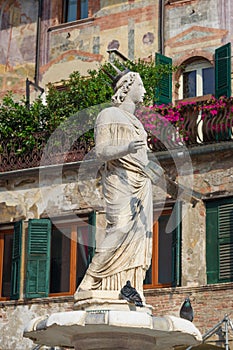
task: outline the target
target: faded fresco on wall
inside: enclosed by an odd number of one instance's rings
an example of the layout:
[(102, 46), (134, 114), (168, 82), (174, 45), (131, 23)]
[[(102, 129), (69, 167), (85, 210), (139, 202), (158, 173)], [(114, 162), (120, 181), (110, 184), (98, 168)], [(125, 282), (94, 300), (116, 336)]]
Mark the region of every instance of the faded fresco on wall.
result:
[(13, 89), (20, 94), (25, 91), (25, 81), (26, 77), (33, 78), (34, 74), (35, 64), (36, 32), (37, 10), (37, 1), (27, 1), (19, 0), (15, 1), (9, 0), (2, 1), (0, 8), (0, 69), (0, 87), (2, 92)]
[[(38, 7), (39, 1), (19, 0), (15, 1), (9, 0), (0, 0), (0, 86), (1, 90), (0, 99), (4, 96), (7, 90), (13, 90), (18, 99), (25, 95), (25, 81), (27, 77), (34, 82), (36, 63), (39, 68), (37, 77), (40, 86), (46, 89), (48, 82), (56, 83), (62, 80), (66, 80), (73, 71), (78, 70), (81, 75), (87, 75), (90, 69), (97, 69), (108, 57), (107, 49), (116, 48), (131, 60), (143, 58), (153, 57), (158, 48), (158, 0), (112, 1), (101, 2), (98, 9), (96, 3), (89, 2), (91, 17), (70, 23), (62, 23), (62, 1), (48, 0), (43, 1), (42, 15), (40, 25), (40, 32), (38, 33)], [(39, 47), (37, 47), (37, 35), (39, 33), (40, 42)]]
[(219, 2), (215, 0), (207, 0), (203, 1), (190, 1), (186, 4), (172, 3), (166, 3), (165, 10), (165, 25), (164, 29), (165, 37), (165, 55), (172, 57), (175, 64), (181, 64), (187, 57), (194, 56), (202, 56), (208, 59), (213, 59), (214, 50), (218, 47), (232, 40), (232, 27), (229, 22), (233, 14), (233, 9), (230, 0), (226, 0)]

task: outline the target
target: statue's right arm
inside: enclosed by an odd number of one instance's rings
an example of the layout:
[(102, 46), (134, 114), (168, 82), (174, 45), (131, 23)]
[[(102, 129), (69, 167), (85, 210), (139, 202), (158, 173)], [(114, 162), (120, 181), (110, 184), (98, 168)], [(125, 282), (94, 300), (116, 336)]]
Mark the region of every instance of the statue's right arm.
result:
[(97, 142), (95, 149), (97, 159), (101, 160), (102, 161), (107, 161), (111, 160), (118, 159), (127, 155), (128, 154), (138, 152), (136, 151), (145, 145), (144, 141), (139, 140), (135, 140), (137, 141), (132, 141), (129, 143), (124, 144), (126, 145), (117, 146), (113, 146), (106, 144), (102, 143), (98, 144)]

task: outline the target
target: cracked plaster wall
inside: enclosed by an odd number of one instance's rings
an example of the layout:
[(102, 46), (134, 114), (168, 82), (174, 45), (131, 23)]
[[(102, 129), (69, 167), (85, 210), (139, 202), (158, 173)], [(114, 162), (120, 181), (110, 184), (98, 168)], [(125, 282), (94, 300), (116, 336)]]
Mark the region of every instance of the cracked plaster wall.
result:
[[(14, 178), (13, 176), (7, 180), (1, 180), (0, 187), (0, 197), (1, 223), (9, 223), (22, 219), (26, 220), (34, 218), (59, 216), (63, 216), (68, 213), (77, 212), (88, 212), (94, 208), (99, 212), (98, 219), (98, 225), (99, 231), (98, 244), (104, 235), (104, 230), (101, 228), (105, 226), (104, 213), (104, 205), (101, 190), (101, 184), (99, 179), (84, 179), (81, 183), (79, 176), (78, 169), (68, 169), (63, 171), (62, 180), (58, 175), (55, 170), (46, 172), (47, 176), (45, 182), (39, 183), (38, 175), (22, 175)], [(224, 152), (216, 153), (214, 158), (211, 154), (192, 156), (193, 177), (193, 181), (185, 176), (177, 178), (181, 183), (193, 185), (193, 189), (199, 192), (203, 195), (204, 201), (200, 201), (194, 209), (189, 202), (182, 206), (182, 286), (198, 286), (206, 283), (205, 242), (205, 200), (209, 200), (215, 198), (233, 196), (233, 174), (232, 151), (226, 151)], [(154, 205), (164, 203), (166, 192), (154, 186), (153, 191)], [(168, 169), (168, 173), (174, 178), (177, 171), (174, 164), (164, 161), (160, 164)]]

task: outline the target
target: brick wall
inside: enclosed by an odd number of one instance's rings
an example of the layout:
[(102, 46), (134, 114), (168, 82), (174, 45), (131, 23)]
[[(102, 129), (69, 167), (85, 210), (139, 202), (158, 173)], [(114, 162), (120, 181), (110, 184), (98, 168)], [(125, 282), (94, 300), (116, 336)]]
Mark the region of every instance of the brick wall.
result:
[(231, 313), (233, 309), (233, 283), (222, 283), (224, 284), (208, 285), (198, 287), (186, 288), (188, 287), (169, 288), (150, 290), (144, 291), (147, 303), (153, 305), (153, 314), (159, 316), (169, 314), (175, 316), (179, 316), (179, 310), (186, 296), (190, 296), (191, 303), (194, 310), (194, 320), (193, 322), (200, 331), (202, 335), (204, 334), (216, 324), (224, 318), (225, 314)]

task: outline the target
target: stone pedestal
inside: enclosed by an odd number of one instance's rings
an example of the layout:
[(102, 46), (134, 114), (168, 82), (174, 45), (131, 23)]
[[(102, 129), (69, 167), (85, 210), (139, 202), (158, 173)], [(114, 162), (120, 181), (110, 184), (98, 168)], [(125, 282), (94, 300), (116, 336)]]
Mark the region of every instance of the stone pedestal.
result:
[(74, 307), (75, 310), (84, 310), (88, 311), (101, 310), (108, 310), (131, 311), (146, 312), (152, 315), (152, 306), (145, 304), (144, 296), (141, 297), (144, 303), (144, 307), (138, 307), (131, 303), (129, 303), (125, 300), (120, 298), (119, 292), (115, 291), (105, 291), (98, 290), (94, 291), (81, 291), (75, 294), (74, 297), (75, 300)]
[[(157, 317), (152, 315), (150, 307), (137, 308), (127, 303), (123, 300), (117, 300), (120, 302), (107, 302), (103, 299), (101, 304), (98, 305), (91, 294), (89, 296), (85, 291), (86, 296), (83, 294), (79, 295), (80, 300), (76, 302), (75, 306), (78, 310), (56, 313), (46, 317), (39, 317), (32, 320), (27, 326), (24, 331), (24, 337), (32, 339), (35, 343), (53, 346), (73, 347), (77, 350), (100, 350), (129, 349), (140, 350), (144, 349), (151, 350), (167, 350), (172, 349), (178, 346), (194, 346), (199, 344), (202, 338), (200, 333), (193, 323), (177, 317), (171, 316)], [(85, 311), (81, 309), (85, 307)]]

